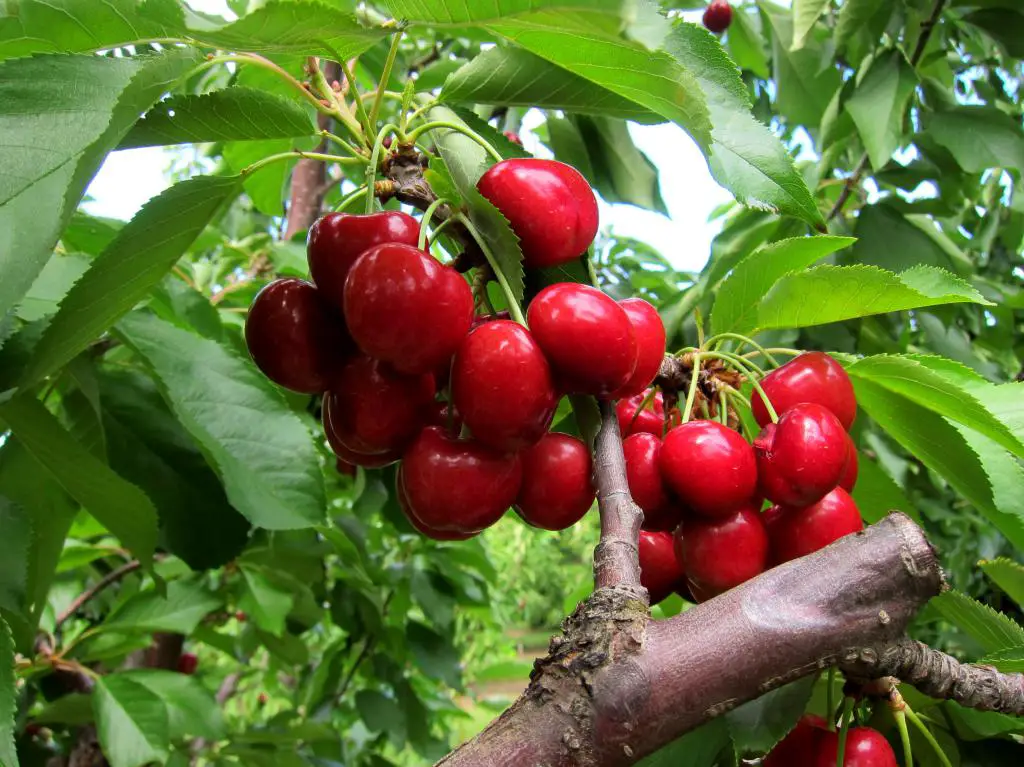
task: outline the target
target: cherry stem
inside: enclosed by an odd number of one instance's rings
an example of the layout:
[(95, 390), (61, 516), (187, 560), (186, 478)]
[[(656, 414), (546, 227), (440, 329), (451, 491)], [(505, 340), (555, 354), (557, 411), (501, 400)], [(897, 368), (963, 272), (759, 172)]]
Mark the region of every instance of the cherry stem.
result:
[(827, 676), (826, 701), (826, 710), (828, 715), (827, 724), (828, 731), (835, 731), (835, 708), (834, 691), (836, 672), (836, 668), (833, 666), (829, 668)]
[(743, 355), (745, 357), (756, 356), (759, 354), (765, 354), (769, 353), (778, 354), (786, 354), (792, 356), (798, 356), (804, 353), (804, 351), (790, 348), (780, 347), (771, 347), (767, 348), (759, 348), (755, 351), (749, 352)]
[(345, 210), (361, 198), (361, 197), (369, 192), (369, 188), (364, 186), (354, 191), (342, 199), (338, 205), (334, 208), (334, 212), (341, 212)]
[(292, 159), (311, 159), (342, 164), (361, 163), (361, 159), (354, 157), (345, 157), (315, 152), (311, 152), (300, 150), (294, 150), (269, 156), (251, 164), (243, 169), (239, 174), (244, 177), (266, 166), (276, 162)]
[(378, 85), (378, 89), (368, 118), (371, 131), (375, 125), (396, 58), (398, 53), (401, 40), (405, 30), (400, 26), (394, 35), (382, 73)]
[(845, 697), (843, 704), (843, 710), (841, 715), (838, 746), (836, 761), (836, 767), (844, 767), (845, 759), (845, 753), (847, 737), (854, 707), (856, 701), (851, 697)]
[(779, 366), (778, 361), (773, 357), (769, 351), (759, 344), (748, 337), (735, 333), (728, 332), (717, 334), (709, 338), (704, 342), (704, 346), (709, 348), (716, 342), (721, 342), (727, 340), (734, 340), (740, 342), (735, 351), (738, 353), (745, 344), (750, 346), (762, 354), (769, 363), (775, 367)]
[(683, 424), (689, 422), (695, 403), (701, 362), (704, 355), (701, 353), (694, 353), (692, 361), (691, 377), (688, 388), (682, 419)]
[[(373, 188), (375, 183), (380, 154), (382, 147), (384, 138), (397, 130), (397, 126), (391, 123), (387, 123), (379, 132), (376, 137), (371, 154), (370, 161), (366, 173), (366, 187)], [(373, 213), (376, 200), (375, 195), (368, 195), (366, 200), (365, 213), (368, 215)]]
[(719, 391), (719, 405), (720, 409), (719, 418), (721, 424), (728, 425), (728, 407), (726, 393), (724, 389)]
[(905, 767), (913, 767), (912, 745), (910, 739), (906, 713), (903, 707), (892, 711), (900, 736), (904, 757)]
[(940, 745), (919, 715), (911, 709), (909, 705), (905, 705), (903, 711), (905, 716), (919, 731), (932, 748), (938, 759), (944, 767), (951, 767), (953, 766)]
[(462, 134), (473, 140), (488, 152), (488, 154), (497, 162), (501, 162), (503, 158), (492, 145), (476, 132), (464, 125), (448, 121), (436, 121), (428, 122), (418, 127), (409, 133), (406, 138), (406, 142), (414, 142), (420, 135), (431, 130), (442, 128), (453, 130)]
[(513, 320), (525, 327), (528, 324), (505, 276), (499, 267), (496, 259), (489, 246), (475, 226), (466, 215), (459, 213), (457, 217), (474, 239), (486, 258), (505, 297), (509, 312)]
[(364, 161), (368, 161), (364, 150), (360, 150), (346, 140), (327, 130), (322, 130), (318, 133), (322, 138), (330, 140), (337, 144), (354, 156), (359, 158)]
[(452, 220), (452, 218), (448, 218), (443, 221), (436, 227), (433, 230), (433, 235), (436, 239), (439, 234), (446, 228), (448, 227)]
[(447, 199), (442, 197), (435, 200), (425, 210), (421, 220), (418, 238), (418, 248), (423, 251), (426, 244), (428, 228), (433, 215), (440, 206), (447, 203)]
[(716, 358), (727, 362), (734, 366), (738, 371), (744, 374), (760, 397), (773, 423), (778, 422), (778, 415), (758, 380), (754, 371), (763, 372), (748, 360), (730, 353), (718, 351), (704, 351), (699, 353), (702, 358)]
[[(348, 85), (348, 89), (352, 92), (354, 105), (356, 110), (356, 115), (361, 122), (364, 142), (368, 141), (369, 137), (373, 135), (373, 131), (366, 114), (364, 104), (355, 79), (354, 72), (347, 62), (343, 57), (339, 57), (338, 63), (344, 78)], [(337, 97), (334, 98), (339, 101), (343, 101)], [(347, 104), (345, 109), (348, 110)]]

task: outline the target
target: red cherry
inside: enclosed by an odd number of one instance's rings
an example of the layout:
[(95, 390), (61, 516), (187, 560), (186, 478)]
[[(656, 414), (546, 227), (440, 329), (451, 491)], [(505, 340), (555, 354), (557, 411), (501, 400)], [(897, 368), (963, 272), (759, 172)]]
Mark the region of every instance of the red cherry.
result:
[(451, 357), (469, 329), (473, 314), (473, 297), (468, 283), (450, 267), (444, 266), (424, 252), (405, 244), (383, 244), (364, 252), (352, 267), (345, 283), (344, 312), (352, 336), (365, 353), (389, 363), (402, 373), (431, 373)]
[(344, 283), (350, 269), (359, 256), (371, 247), (387, 243), (402, 243), (415, 247), (418, 241), (419, 224), (413, 217), (398, 211), (382, 211), (366, 215), (359, 215), (347, 213), (330, 213), (316, 220), (309, 231), (307, 239), (307, 258), (312, 279), (322, 294), (340, 310), (343, 304)]
[(637, 362), (636, 340), (631, 321), (625, 311), (611, 298), (597, 289), (577, 283), (558, 283), (542, 289), (528, 306), (528, 321), (532, 334), (555, 370), (567, 392), (605, 396), (622, 387), (632, 376)]
[(847, 433), (847, 460), (846, 467), (839, 481), (839, 486), (851, 494), (857, 481), (859, 470), (859, 465), (858, 452), (856, 446), (851, 437)]
[(640, 433), (629, 436), (623, 441), (623, 445), (628, 483), (632, 498), (644, 512), (643, 529), (652, 530), (673, 531), (683, 517), (682, 508), (675, 504), (669, 496), (662, 480), (658, 460), (662, 443), (660, 437), (647, 433)]
[(411, 510), (424, 525), (432, 529), (462, 532), (479, 531), (496, 522), (515, 501), (521, 483), (522, 467), (519, 456), (502, 454), (474, 440), (449, 437), (440, 427), (431, 426), (424, 429), (404, 455), (402, 468), (404, 485)]
[(530, 333), (525, 327), (509, 320), (498, 320), (478, 326), (464, 338), (453, 361), (451, 387), (453, 400), (465, 423), (479, 441), (499, 450), (514, 451), (537, 443), (549, 428), (559, 399), (547, 360)]
[(667, 486), (690, 508), (699, 513), (714, 517), (730, 516), (739, 509), (749, 506), (756, 490), (757, 472), (753, 448), (738, 433), (717, 422), (706, 420), (689, 421), (669, 431), (664, 439), (659, 461), (662, 476)]
[(571, 166), (553, 160), (533, 159), (508, 159), (495, 164), (478, 181), (477, 188), (505, 217), (520, 240), (525, 266), (532, 268), (547, 268), (571, 261), (582, 255), (593, 241), (598, 229), (598, 211), (596, 199), (587, 180)]
[[(616, 407), (620, 430), (623, 437), (644, 432), (656, 435), (660, 438), (665, 430), (665, 423), (663, 395), (660, 391), (655, 393), (652, 399), (644, 403), (651, 390), (649, 389), (644, 392), (619, 401)], [(681, 414), (678, 408), (673, 408), (670, 417), (669, 428), (680, 424)], [(643, 403), (643, 408), (637, 412)]]
[[(763, 767), (796, 767), (800, 765), (812, 765), (827, 730), (827, 724), (825, 720), (815, 715), (804, 715), (786, 737), (776, 745), (763, 761)], [(835, 758), (831, 766), (835, 766)]]
[(717, 519), (690, 518), (684, 520), (676, 532), (677, 555), (683, 563), (692, 592), (703, 597), (716, 596), (754, 577), (764, 571), (768, 562), (769, 544), (768, 535), (757, 509), (745, 508), (728, 517)]
[(520, 146), (523, 146), (522, 141), (519, 135), (512, 131), (504, 131), (503, 133), (506, 138), (511, 142)]
[[(848, 375), (839, 363), (823, 352), (807, 352), (768, 374), (760, 383), (778, 414), (800, 403), (813, 402), (829, 408), (847, 431), (855, 420), (857, 406), (853, 387)], [(752, 398), (752, 412), (759, 425), (763, 426), (772, 421), (759, 395), (755, 393)]]
[[(869, 727), (854, 727), (848, 730), (843, 762), (844, 767), (898, 767), (896, 755), (887, 740), (880, 732)], [(835, 767), (837, 762), (839, 738), (838, 732), (825, 732), (821, 737), (813, 767)]]
[(554, 531), (566, 529), (580, 520), (592, 506), (596, 493), (592, 481), (592, 461), (589, 449), (580, 439), (567, 434), (548, 433), (537, 444), (521, 452), (522, 468), (522, 483), (516, 502), (516, 510), (527, 523), (535, 527)]
[(863, 523), (856, 504), (846, 491), (837, 487), (817, 503), (805, 508), (779, 507), (778, 511), (772, 511), (772, 517), (767, 525), (771, 544), (773, 562), (777, 564), (810, 554), (849, 534), (863, 529)]
[(656, 309), (647, 301), (637, 298), (630, 298), (619, 302), (620, 307), (624, 310), (632, 325), (637, 344), (637, 363), (633, 373), (628, 382), (611, 396), (621, 398), (642, 393), (651, 384), (658, 372), (665, 354), (666, 344), (666, 334), (664, 325)]
[(34, 722), (30, 722), (25, 725), (24, 732), (25, 735), (30, 738), (33, 738), (40, 734), (43, 728), (40, 724)]
[(848, 436), (838, 419), (826, 408), (814, 403), (802, 403), (784, 411), (777, 424), (767, 424), (754, 442), (757, 464), (759, 492), (775, 503), (793, 506), (805, 506), (816, 502), (838, 485), (848, 462)]
[(252, 359), (265, 376), (282, 387), (304, 394), (317, 394), (326, 390), (331, 375), (341, 360), (353, 351), (354, 345), (345, 328), (343, 320), (311, 283), (288, 277), (269, 283), (256, 296), (250, 308), (245, 325), (245, 339)]
[(238, 610), (240, 611), (236, 611), (235, 616), (236, 621), (241, 622), (245, 622), (247, 619), (247, 615), (244, 611)]
[(401, 459), (402, 455), (401, 450), (396, 450), (372, 454), (353, 451), (341, 442), (336, 432), (332, 427), (332, 421), (327, 398), (325, 397), (322, 408), (322, 421), (326, 437), (334, 453), (338, 459), (352, 465), (370, 469), (381, 468), (389, 465)]
[(463, 422), (460, 414), (449, 403), (442, 401), (435, 401), (429, 409), (429, 413), (427, 417), (427, 424), (441, 427), (448, 433), (452, 435), (458, 435), (462, 428)]
[(434, 399), (434, 381), (431, 375), (409, 376), (397, 374), (380, 361), (360, 355), (344, 366), (324, 398), (325, 408), (329, 414), (329, 428), (333, 433), (334, 439), (352, 451), (365, 454), (380, 454), (402, 449), (414, 439), (429, 416)]
[(268, 697), (266, 693), (260, 693), (257, 698), (257, 702), (259, 706), (264, 706), (268, 701)]
[(177, 668), (178, 672), (187, 675), (191, 675), (195, 673), (198, 665), (198, 660), (197, 656), (191, 653), (182, 653), (178, 659)]
[(467, 540), (479, 534), (480, 531), (463, 532), (431, 528), (418, 519), (413, 512), (404, 486), (402, 467), (399, 466), (396, 476), (396, 493), (400, 508), (412, 526), (424, 536), (441, 541), (458, 541)]
[(357, 465), (349, 462), (337, 456), (336, 461), (336, 471), (344, 476), (355, 477), (357, 472)]
[(703, 15), (703, 23), (708, 30), (716, 34), (720, 34), (726, 30), (730, 25), (732, 20), (732, 9), (727, 0), (713, 0), (706, 9)]
[(680, 585), (684, 577), (683, 567), (676, 554), (672, 534), (667, 532), (640, 530), (638, 546), (641, 585), (648, 590), (651, 606), (661, 602)]

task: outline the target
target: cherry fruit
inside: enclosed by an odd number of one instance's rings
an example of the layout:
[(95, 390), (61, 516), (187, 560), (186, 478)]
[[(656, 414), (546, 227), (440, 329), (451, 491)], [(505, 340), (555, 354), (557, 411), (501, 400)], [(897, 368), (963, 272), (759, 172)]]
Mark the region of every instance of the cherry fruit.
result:
[(574, 436), (555, 432), (546, 434), (537, 444), (521, 452), (522, 470), (522, 481), (515, 507), (520, 516), (530, 525), (547, 530), (563, 530), (578, 522), (592, 506), (595, 496), (592, 480), (592, 461), (589, 449), (584, 442)]
[[(827, 729), (827, 722), (817, 715), (804, 715), (793, 729), (772, 750), (763, 760), (763, 767), (792, 767), (813, 765)], [(835, 765), (834, 758), (831, 766)]]
[[(853, 386), (847, 373), (833, 358), (822, 352), (806, 352), (765, 376), (760, 383), (776, 411), (781, 413), (800, 403), (813, 402), (828, 408), (848, 431), (855, 419), (857, 406)], [(759, 425), (763, 426), (769, 423), (771, 419), (760, 396), (755, 393), (752, 398), (752, 412)]]
[(453, 401), (464, 422), (480, 442), (503, 451), (514, 451), (537, 443), (549, 428), (559, 399), (548, 362), (540, 348), (526, 328), (510, 320), (496, 320), (478, 326), (464, 338), (455, 357), (452, 369), (451, 386)]
[(637, 363), (637, 344), (631, 321), (625, 311), (611, 298), (597, 289), (577, 283), (558, 283), (542, 289), (528, 306), (528, 320), (531, 332), (555, 371), (564, 389), (568, 392), (606, 396), (622, 387), (632, 376)]
[[(848, 729), (843, 761), (844, 767), (898, 767), (896, 755), (886, 738), (878, 731), (869, 727), (855, 727)], [(839, 739), (838, 733), (826, 731), (820, 738), (815, 760), (808, 763), (814, 767), (835, 767), (837, 762)]]
[(637, 363), (633, 373), (625, 385), (612, 395), (615, 399), (642, 393), (651, 383), (657, 374), (665, 355), (666, 345), (666, 332), (662, 321), (656, 309), (647, 301), (637, 298), (630, 298), (619, 302), (619, 306), (623, 309), (631, 323), (637, 343)]
[(462, 532), (458, 531), (437, 529), (428, 526), (418, 519), (413, 513), (405, 490), (402, 467), (399, 466), (396, 476), (396, 493), (400, 508), (412, 526), (421, 534), (432, 539), (442, 541), (458, 541), (467, 540), (477, 535), (481, 531)]
[(478, 181), (477, 188), (505, 217), (520, 240), (525, 266), (532, 268), (552, 267), (576, 259), (585, 252), (595, 237), (598, 227), (598, 207), (593, 191), (584, 177), (571, 166), (552, 160), (526, 158), (503, 160), (488, 169)]
[(754, 451), (739, 433), (717, 422), (706, 420), (695, 420), (683, 424), (666, 433), (659, 460), (662, 477), (666, 484), (688, 507), (701, 514), (714, 517), (726, 517), (749, 505), (754, 495), (757, 482), (757, 471)]
[(648, 590), (651, 605), (661, 602), (683, 583), (684, 575), (683, 567), (677, 556), (671, 532), (640, 530), (638, 546), (641, 585)]
[(849, 456), (849, 438), (838, 419), (826, 407), (813, 403), (800, 403), (783, 412), (777, 424), (767, 424), (754, 442), (754, 450), (756, 454), (759, 490), (767, 498), (775, 503), (792, 506), (807, 506), (819, 500), (837, 486), (845, 471)]
[(685, 519), (676, 532), (677, 554), (685, 569), (691, 592), (701, 600), (716, 596), (754, 577), (764, 571), (768, 562), (769, 538), (757, 509), (745, 508), (730, 516), (716, 519), (694, 518)]
[(366, 354), (389, 363), (398, 371), (406, 373), (431, 373), (452, 357), (470, 327), (473, 314), (472, 292), (467, 282), (452, 268), (441, 264), (425, 252), (404, 244), (383, 244), (364, 252), (353, 265), (345, 282), (344, 313), (351, 335)]
[(727, 0), (713, 0), (705, 10), (703, 16), (703, 23), (708, 30), (716, 34), (721, 34), (731, 25), (732, 17), (732, 8)]
[(659, 459), (662, 443), (661, 438), (649, 433), (639, 433), (627, 437), (623, 442), (623, 446), (628, 484), (632, 498), (644, 512), (643, 529), (652, 530), (673, 531), (682, 518), (682, 509), (672, 501), (665, 488), (659, 468)]
[(773, 507), (767, 525), (771, 546), (773, 563), (778, 564), (810, 554), (828, 545), (846, 535), (863, 529), (863, 522), (856, 504), (846, 491), (837, 487), (815, 504), (804, 508), (786, 507)]
[(848, 457), (846, 467), (838, 485), (851, 494), (858, 478), (859, 466), (858, 452), (856, 446), (851, 437), (847, 434), (847, 439)]
[(256, 296), (250, 308), (245, 325), (245, 339), (252, 359), (265, 376), (282, 387), (304, 394), (318, 394), (327, 389), (330, 377), (339, 361), (352, 352), (354, 345), (346, 332), (343, 320), (312, 284), (299, 279), (287, 278), (268, 283)]
[(370, 248), (384, 243), (402, 243), (415, 247), (418, 241), (419, 224), (413, 217), (398, 211), (382, 211), (366, 215), (359, 215), (341, 212), (328, 214), (318, 219), (310, 228), (307, 239), (307, 259), (312, 280), (323, 295), (340, 310), (343, 304), (344, 283), (352, 266), (361, 254)]
[[(661, 437), (666, 430), (663, 394), (659, 391), (654, 393), (653, 397), (647, 400), (650, 390), (644, 392), (619, 401), (616, 408), (621, 434), (624, 437), (639, 433), (649, 433)], [(668, 429), (677, 426), (681, 421), (681, 414), (678, 408), (671, 408)]]
[(194, 674), (198, 666), (198, 659), (196, 655), (192, 653), (182, 653), (179, 657), (177, 665), (178, 672), (186, 675), (190, 675)]

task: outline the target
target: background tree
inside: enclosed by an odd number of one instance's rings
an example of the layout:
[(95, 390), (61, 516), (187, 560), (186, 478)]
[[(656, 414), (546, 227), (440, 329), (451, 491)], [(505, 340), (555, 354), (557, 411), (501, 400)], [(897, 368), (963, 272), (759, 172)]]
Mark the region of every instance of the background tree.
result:
[[(596, 593), (569, 618), (515, 709), (448, 760), (449, 764), (730, 764), (766, 753), (806, 711), (831, 715), (842, 695), (835, 664), (853, 681), (857, 713), (898, 743), (907, 715), (916, 764), (1018, 764), (1022, 720), (983, 708), (1021, 713), (1024, 500), (1021, 344), (1024, 134), (1021, 129), (1021, 9), (1015, 0), (809, 0), (737, 4), (723, 39), (679, 18), (677, 5), (623, 2), (229, 2), (236, 21), (207, 16), (171, 0), (7, 0), (0, 18), (0, 655), (0, 764), (413, 765), (439, 759), (498, 712), (461, 694), (505, 675), (525, 686), (524, 662), (503, 629), (514, 623), (524, 645), (591, 594), (590, 553), (599, 542)], [(854, 496), (870, 530), (689, 610), (677, 596), (647, 612), (634, 554), (639, 516), (624, 491), (619, 433), (609, 412), (596, 445), (602, 513), (559, 535), (530, 530), (510, 517), (481, 538), (440, 544), (414, 532), (394, 499), (394, 469), (342, 472), (320, 434), (318, 398), (290, 394), (265, 381), (246, 356), (241, 330), (251, 298), (274, 276), (307, 276), (304, 231), (325, 208), (371, 202), (429, 208), (438, 256), (486, 250), (517, 300), (553, 280), (595, 281), (612, 296), (641, 295), (660, 307), (671, 350), (704, 344), (704, 329), (748, 335), (764, 346), (831, 350), (847, 365), (861, 409), (854, 431), (862, 472)], [(723, 228), (701, 273), (680, 274), (648, 246), (602, 233), (588, 262), (554, 274), (523, 270), (517, 239), (473, 185), (493, 159), (526, 154), (507, 137), (530, 108), (542, 118), (536, 133), (555, 157), (578, 167), (604, 199), (663, 211), (656, 170), (630, 140), (627, 122), (675, 122), (690, 134), (736, 202), (717, 211)], [(107, 154), (119, 148), (184, 144), (197, 148), (176, 183), (126, 223), (85, 215), (78, 203)], [(594, 437), (597, 423), (562, 403), (555, 428)], [(669, 391), (690, 382), (685, 356), (662, 369)], [(475, 286), (500, 310), (507, 296), (494, 282)], [(940, 590), (940, 561), (953, 590), (927, 601)], [(913, 685), (866, 682), (894, 673)], [(951, 657), (903, 639), (905, 632)], [(442, 222), (461, 210), (463, 227)]]

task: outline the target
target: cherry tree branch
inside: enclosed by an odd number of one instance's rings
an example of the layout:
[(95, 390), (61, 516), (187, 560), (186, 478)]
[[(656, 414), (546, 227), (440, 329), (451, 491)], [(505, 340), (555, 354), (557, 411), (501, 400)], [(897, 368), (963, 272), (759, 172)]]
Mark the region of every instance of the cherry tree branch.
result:
[(57, 617), (53, 630), (55, 634), (79, 609), (108, 587), (139, 568), (141, 563), (137, 560), (133, 560), (107, 574), (95, 584), (77, 597), (72, 602), (61, 615)]

